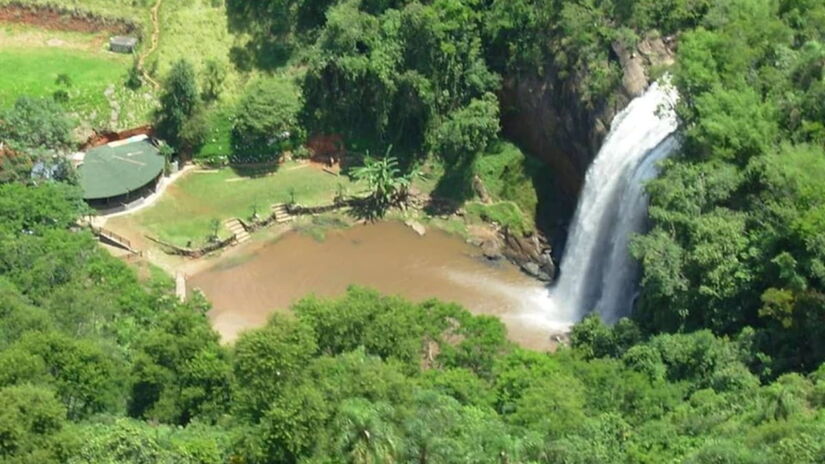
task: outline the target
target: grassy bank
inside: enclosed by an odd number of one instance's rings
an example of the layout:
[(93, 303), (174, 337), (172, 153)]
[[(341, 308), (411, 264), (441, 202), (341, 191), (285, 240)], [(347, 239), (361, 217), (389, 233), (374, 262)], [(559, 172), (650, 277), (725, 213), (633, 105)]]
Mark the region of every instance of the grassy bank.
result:
[[(204, 241), (211, 232), (211, 223), (216, 219), (220, 221), (235, 217), (248, 219), (256, 208), (260, 215), (268, 215), (271, 204), (294, 201), (304, 205), (317, 205), (332, 202), (339, 185), (351, 191), (356, 187), (345, 177), (337, 177), (309, 164), (285, 163), (275, 172), (257, 175), (252, 173), (227, 168), (214, 171), (193, 172), (169, 187), (161, 198), (152, 206), (133, 215), (111, 219), (107, 226), (117, 231), (137, 227), (166, 241), (185, 246), (190, 240), (196, 244)], [(228, 233), (221, 228), (223, 234)]]
[(511, 143), (502, 141), (494, 144), (464, 169), (448, 169), (436, 159), (429, 159), (422, 169), (422, 175), (415, 183), (415, 187), (424, 194), (440, 199), (463, 209), (463, 217), (458, 217), (430, 208), (424, 209), (430, 215), (422, 214), (417, 218), (433, 226), (461, 235), (467, 235), (467, 227), (474, 224), (493, 223), (519, 233), (535, 230), (539, 201), (536, 185), (549, 176), (546, 166), (527, 156), (517, 147)]
[(152, 30), (148, 26), (150, 22), (149, 8), (154, 4), (155, 0), (84, 0), (80, 1), (74, 0), (0, 0), (0, 8), (4, 5), (15, 3), (22, 3), (49, 7), (56, 6), (63, 8), (70, 11), (75, 10), (79, 10), (93, 13), (97, 15), (109, 18), (123, 18), (133, 20), (142, 25), (145, 31)]

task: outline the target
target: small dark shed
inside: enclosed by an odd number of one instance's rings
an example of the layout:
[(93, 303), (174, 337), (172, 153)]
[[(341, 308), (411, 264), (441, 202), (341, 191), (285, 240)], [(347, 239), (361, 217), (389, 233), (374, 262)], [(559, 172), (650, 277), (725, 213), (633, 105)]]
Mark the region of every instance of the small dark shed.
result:
[(115, 36), (110, 39), (110, 50), (114, 52), (123, 53), (129, 54), (134, 52), (138, 42), (138, 38), (127, 36)]

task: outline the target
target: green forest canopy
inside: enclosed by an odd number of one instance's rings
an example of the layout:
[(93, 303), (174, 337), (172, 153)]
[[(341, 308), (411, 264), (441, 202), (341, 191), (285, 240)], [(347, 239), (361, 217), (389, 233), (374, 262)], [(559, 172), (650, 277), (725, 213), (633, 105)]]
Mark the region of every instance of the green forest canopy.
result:
[[(0, 184), (0, 460), (7, 462), (219, 463), (311, 462), (738, 463), (816, 463), (825, 461), (825, 195), (825, 6), (818, 0), (643, 1), (441, 0), (426, 3), (386, 0), (340, 1), (280, 0), (249, 2), (228, 0), (230, 26), (249, 34), (248, 59), (263, 70), (282, 54), (303, 55), (307, 68), (303, 78), (300, 118), (307, 131), (323, 125), (379, 145), (394, 144), (411, 158), (435, 150), (459, 167), (497, 137), (498, 100), (494, 97), (503, 76), (555, 72), (577, 87), (581, 105), (600, 106), (620, 84), (621, 72), (610, 50), (612, 40), (633, 41), (653, 31), (678, 35), (677, 64), (672, 74), (683, 99), (678, 107), (684, 149), (665, 164), (661, 177), (650, 184), (652, 230), (632, 243), (644, 269), (639, 303), (632, 316), (609, 328), (593, 317), (574, 327), (571, 347), (552, 355), (525, 351), (507, 342), (502, 322), (436, 301), (416, 304), (355, 287), (339, 300), (308, 298), (292, 306), (293, 316), (275, 316), (265, 327), (244, 334), (233, 346), (222, 346), (204, 315), (209, 303), (199, 299), (182, 304), (173, 297), (167, 277), (139, 280), (134, 271), (99, 249), (89, 233), (70, 229), (84, 209), (77, 189), (62, 183)], [(44, 132), (63, 141), (65, 121), (42, 114), (46, 104), (28, 101), (16, 110), (22, 124), (0, 124), (0, 136), (28, 149), (40, 148), (38, 120), (56, 130)]]
[(0, 231), (0, 455), (5, 462), (138, 463), (171, 462), (213, 463), (320, 462), (668, 462), (821, 462), (824, 456), (825, 366), (808, 375), (796, 373), (761, 379), (748, 368), (764, 361), (754, 349), (755, 333), (748, 329), (734, 339), (719, 337), (707, 330), (675, 334), (649, 335), (627, 318), (610, 329), (595, 318), (587, 318), (572, 332), (572, 347), (551, 355), (523, 350), (506, 341), (504, 325), (495, 317), (473, 316), (456, 305), (433, 301), (417, 304), (354, 287), (338, 300), (307, 298), (292, 306), (293, 316), (275, 315), (265, 327), (243, 334), (232, 347), (220, 344), (204, 313), (209, 304), (198, 299), (182, 304), (175, 299), (166, 276), (139, 282), (133, 270), (98, 247), (90, 234), (65, 229), (80, 207), (77, 191), (57, 183), (32, 187), (0, 185), (0, 213), (16, 220), (3, 222)]

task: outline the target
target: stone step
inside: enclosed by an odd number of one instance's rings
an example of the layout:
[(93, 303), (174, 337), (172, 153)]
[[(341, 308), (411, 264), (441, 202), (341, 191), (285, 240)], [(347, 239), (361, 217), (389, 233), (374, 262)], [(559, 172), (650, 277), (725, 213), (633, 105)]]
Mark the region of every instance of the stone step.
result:
[(288, 222), (293, 220), (293, 216), (289, 214), (288, 208), (286, 204), (280, 203), (282, 204), (273, 204), (271, 207), (275, 220), (275, 222), (279, 224)]
[(238, 229), (236, 228), (244, 229), (243, 224), (242, 225), (238, 219), (233, 219), (225, 222), (224, 225), (229, 229)]
[(231, 218), (224, 222), (225, 227), (235, 236), (237, 243), (243, 243), (250, 240), (251, 236), (246, 230), (242, 223), (236, 218)]

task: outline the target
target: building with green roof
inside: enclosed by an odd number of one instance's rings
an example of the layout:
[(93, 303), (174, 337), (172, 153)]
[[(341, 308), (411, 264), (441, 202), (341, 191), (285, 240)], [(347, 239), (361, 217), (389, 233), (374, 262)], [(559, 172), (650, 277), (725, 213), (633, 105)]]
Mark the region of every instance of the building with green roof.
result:
[(91, 149), (87, 152), (75, 155), (74, 161), (77, 165), (80, 186), (83, 190), (83, 197), (90, 205), (98, 207), (112, 207), (127, 204), (154, 192), (156, 186), (164, 171), (165, 161), (156, 144), (144, 134)]

